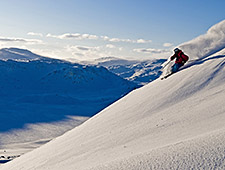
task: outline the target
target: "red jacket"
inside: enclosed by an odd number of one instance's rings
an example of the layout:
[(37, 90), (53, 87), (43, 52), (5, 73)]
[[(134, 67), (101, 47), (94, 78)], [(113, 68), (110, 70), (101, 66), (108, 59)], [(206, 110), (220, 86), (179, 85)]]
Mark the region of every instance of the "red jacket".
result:
[(175, 63), (182, 64), (184, 64), (187, 60), (188, 62), (189, 57), (186, 55), (180, 50), (179, 51), (174, 54), (174, 55), (169, 58), (172, 60), (174, 60), (176, 57)]

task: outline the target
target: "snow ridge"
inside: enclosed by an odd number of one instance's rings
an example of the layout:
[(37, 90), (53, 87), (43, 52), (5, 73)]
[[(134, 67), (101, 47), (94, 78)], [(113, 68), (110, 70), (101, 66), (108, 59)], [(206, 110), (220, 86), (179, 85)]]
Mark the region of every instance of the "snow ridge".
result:
[(129, 60), (121, 59), (113, 57), (105, 57), (96, 60), (92, 62), (85, 62), (87, 63), (105, 67), (110, 71), (118, 75), (123, 78), (138, 84), (142, 86), (158, 78), (161, 74), (161, 64), (167, 60), (163, 59), (157, 59), (140, 61), (136, 60)]
[(213, 26), (208, 30), (206, 34), (202, 35), (188, 42), (186, 42), (180, 45), (179, 47), (193, 59), (198, 59), (207, 57), (218, 52), (225, 48), (225, 20), (224, 20)]

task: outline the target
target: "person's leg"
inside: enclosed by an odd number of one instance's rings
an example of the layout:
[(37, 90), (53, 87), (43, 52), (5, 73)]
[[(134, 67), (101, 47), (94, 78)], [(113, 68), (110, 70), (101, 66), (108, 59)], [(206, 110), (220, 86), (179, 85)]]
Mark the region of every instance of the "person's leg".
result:
[(178, 64), (176, 63), (172, 66), (171, 71), (172, 73), (176, 72), (178, 69)]
[(172, 74), (173, 73), (177, 72), (180, 67), (184, 65), (182, 64), (175, 63), (172, 67), (171, 70)]

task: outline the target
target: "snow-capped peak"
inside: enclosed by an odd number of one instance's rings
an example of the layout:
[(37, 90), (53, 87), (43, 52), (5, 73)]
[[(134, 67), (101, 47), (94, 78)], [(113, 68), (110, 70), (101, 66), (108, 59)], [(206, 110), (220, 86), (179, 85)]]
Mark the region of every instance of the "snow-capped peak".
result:
[(43, 58), (45, 58), (41, 56), (33, 53), (30, 51), (25, 49), (13, 48), (4, 48), (0, 50), (0, 59), (3, 60), (10, 60), (8, 59), (19, 61), (34, 60)]

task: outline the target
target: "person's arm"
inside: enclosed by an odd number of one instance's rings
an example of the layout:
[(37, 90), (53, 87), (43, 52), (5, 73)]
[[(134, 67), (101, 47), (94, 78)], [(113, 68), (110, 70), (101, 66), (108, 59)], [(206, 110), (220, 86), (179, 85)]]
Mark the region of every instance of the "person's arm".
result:
[(174, 53), (174, 55), (170, 57), (170, 59), (171, 61), (175, 59), (176, 55)]

